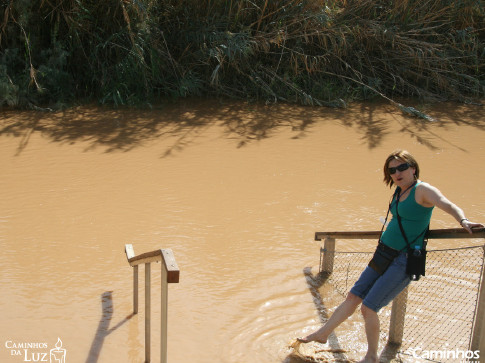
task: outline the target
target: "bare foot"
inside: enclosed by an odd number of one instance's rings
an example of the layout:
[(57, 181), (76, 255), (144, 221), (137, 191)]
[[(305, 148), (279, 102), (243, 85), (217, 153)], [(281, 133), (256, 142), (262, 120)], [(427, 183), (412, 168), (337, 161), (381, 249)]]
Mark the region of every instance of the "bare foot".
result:
[(304, 338), (297, 338), (298, 341), (302, 343), (317, 342), (322, 344), (326, 344), (327, 342), (327, 338), (322, 331), (322, 328)]
[(378, 363), (379, 361), (377, 357), (368, 357), (367, 354), (364, 358), (364, 359), (361, 360), (357, 363)]

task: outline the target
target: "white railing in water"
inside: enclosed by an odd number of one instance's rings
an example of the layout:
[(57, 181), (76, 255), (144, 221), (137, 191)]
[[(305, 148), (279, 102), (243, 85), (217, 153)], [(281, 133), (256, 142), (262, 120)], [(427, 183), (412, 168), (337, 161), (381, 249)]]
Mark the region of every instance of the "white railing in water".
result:
[(167, 330), (168, 304), (168, 283), (179, 283), (180, 272), (171, 249), (161, 249), (146, 253), (136, 256), (132, 244), (125, 244), (125, 251), (128, 262), (133, 268), (133, 314), (138, 314), (138, 265), (145, 264), (145, 362), (150, 362), (151, 358), (150, 342), (151, 314), (150, 292), (151, 288), (151, 284), (150, 271), (152, 262), (162, 261), (161, 268), (161, 354), (160, 363), (167, 363), (167, 340), (168, 334)]
[[(348, 232), (315, 232), (315, 241), (324, 240), (324, 247), (320, 249), (323, 254), (320, 267), (320, 272), (328, 275), (333, 272), (336, 239), (373, 239), (377, 241), (380, 235), (380, 231), (352, 231)], [(478, 301), (476, 308), (471, 341), (470, 346), (470, 351), (476, 351), (485, 352), (485, 269), (482, 268), (480, 277)], [(388, 342), (389, 345), (401, 346), (404, 332), (404, 323), (406, 312), (408, 289), (406, 288), (394, 300), (392, 304), (391, 313)], [(429, 231), (429, 239), (453, 239), (476, 238), (485, 238), (485, 228), (475, 229), (472, 235), (462, 228), (455, 228), (453, 229), (437, 229)]]

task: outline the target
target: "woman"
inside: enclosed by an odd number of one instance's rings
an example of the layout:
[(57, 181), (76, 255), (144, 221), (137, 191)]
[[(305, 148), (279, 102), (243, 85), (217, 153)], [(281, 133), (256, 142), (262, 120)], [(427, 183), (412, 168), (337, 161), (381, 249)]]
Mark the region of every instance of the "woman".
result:
[[(419, 180), (419, 165), (412, 155), (404, 150), (397, 150), (389, 155), (384, 165), (384, 182), (391, 187), (396, 184), (396, 192), (389, 207), (393, 217), (381, 237), (379, 245), (396, 256), (388, 268), (383, 272), (368, 266), (350, 291), (346, 299), (336, 310), (323, 327), (304, 338), (297, 339), (301, 342), (306, 343), (313, 341), (325, 344), (331, 332), (351, 315), (362, 302), (361, 311), (364, 318), (368, 348), (365, 358), (360, 362), (378, 362), (378, 345), (380, 324), (378, 316), (379, 310), (390, 302), (412, 281), (406, 271), (407, 258), (406, 253), (409, 248), (421, 247), (431, 218), (432, 211), (435, 206), (450, 214), (463, 228), (472, 234), (472, 228), (483, 227), (481, 223), (473, 223), (466, 218), (464, 212), (457, 206), (449, 201), (437, 188)], [(396, 204), (399, 209), (400, 223), (396, 215)]]

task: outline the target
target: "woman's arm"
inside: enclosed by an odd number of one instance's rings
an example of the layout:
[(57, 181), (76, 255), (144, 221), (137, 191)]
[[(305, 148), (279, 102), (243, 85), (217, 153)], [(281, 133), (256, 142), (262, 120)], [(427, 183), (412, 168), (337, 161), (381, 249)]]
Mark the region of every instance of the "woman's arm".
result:
[(436, 188), (427, 183), (422, 182), (424, 183), (420, 183), (416, 189), (416, 202), (421, 205), (425, 207), (431, 207), (435, 206), (441, 209), (455, 218), (460, 224), (460, 225), (470, 233), (472, 233), (472, 228), (483, 227), (485, 226), (479, 223), (475, 223), (468, 220), (464, 214), (463, 210), (450, 201)]

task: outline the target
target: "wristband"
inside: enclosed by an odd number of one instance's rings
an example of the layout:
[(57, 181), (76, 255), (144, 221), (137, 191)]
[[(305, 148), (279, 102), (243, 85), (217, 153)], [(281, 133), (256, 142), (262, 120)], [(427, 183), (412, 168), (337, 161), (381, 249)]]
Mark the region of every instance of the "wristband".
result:
[(462, 225), (462, 222), (466, 220), (466, 221), (470, 221), (466, 218), (464, 218), (460, 221), (460, 225)]

